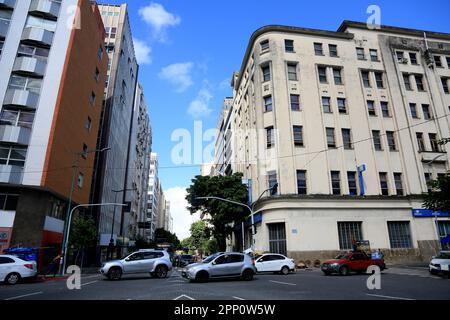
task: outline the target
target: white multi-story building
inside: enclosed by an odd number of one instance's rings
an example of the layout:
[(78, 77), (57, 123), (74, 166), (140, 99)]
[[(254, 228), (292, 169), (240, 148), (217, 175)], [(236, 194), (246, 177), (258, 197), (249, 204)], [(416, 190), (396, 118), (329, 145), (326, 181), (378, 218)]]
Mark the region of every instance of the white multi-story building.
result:
[[(371, 248), (384, 250), (387, 260), (427, 260), (439, 246), (439, 238), (450, 234), (450, 219), (448, 213), (433, 214), (422, 209), (423, 193), (427, 192), (427, 181), (449, 170), (449, 144), (441, 146), (436, 141), (449, 137), (450, 119), (450, 34), (384, 26), (377, 30), (370, 29), (363, 23), (345, 21), (336, 32), (283, 26), (267, 26), (259, 29), (251, 36), (240, 71), (233, 78), (234, 99), (231, 112), (232, 148), (231, 172), (242, 172), (245, 179), (251, 179), (253, 200), (278, 182), (278, 194), (271, 196), (267, 193), (255, 206), (255, 250), (285, 253), (297, 259), (327, 259), (341, 250), (351, 249), (353, 240), (369, 240)], [(232, 242), (239, 246), (241, 231), (236, 230)], [(246, 245), (250, 246), (250, 230), (247, 230)]]

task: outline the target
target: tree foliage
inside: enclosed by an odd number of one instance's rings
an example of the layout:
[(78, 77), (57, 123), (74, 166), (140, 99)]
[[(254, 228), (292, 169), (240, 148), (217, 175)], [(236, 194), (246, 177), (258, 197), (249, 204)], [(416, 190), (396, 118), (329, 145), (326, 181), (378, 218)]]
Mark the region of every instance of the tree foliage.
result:
[(167, 242), (172, 244), (174, 249), (176, 250), (181, 248), (181, 243), (175, 233), (172, 233), (162, 228), (159, 228), (155, 230), (155, 239), (158, 244), (161, 243)]
[(195, 249), (204, 249), (206, 243), (210, 238), (210, 231), (205, 221), (200, 220), (192, 223), (190, 228), (191, 236), (190, 247), (195, 247)]
[(94, 220), (90, 217), (85, 217), (81, 215), (77, 215), (74, 219), (72, 225), (70, 240), (70, 245), (77, 249), (81, 249), (92, 246), (96, 246), (97, 236), (97, 231), (96, 226)]
[(152, 249), (156, 248), (156, 242), (154, 241), (148, 241), (140, 235), (138, 235), (135, 242), (135, 249)]
[(445, 175), (439, 177), (435, 180), (430, 181), (429, 185), (431, 189), (425, 196), (424, 203), (424, 207), (431, 210), (436, 211), (450, 212), (450, 175), (448, 171)]
[(192, 184), (187, 190), (186, 200), (191, 204), (188, 208), (192, 213), (199, 211), (204, 214), (208, 214), (211, 218), (208, 220), (212, 226), (211, 232), (213, 237), (217, 240), (218, 246), (220, 250), (225, 250), (226, 246), (226, 238), (232, 233), (234, 224), (243, 222), (249, 213), (246, 208), (233, 204), (214, 199), (206, 200), (200, 200), (195, 198), (202, 197), (213, 196), (235, 201), (241, 203), (248, 203), (248, 191), (246, 186), (242, 182), (242, 173), (236, 173), (231, 176), (197, 176), (192, 180)]

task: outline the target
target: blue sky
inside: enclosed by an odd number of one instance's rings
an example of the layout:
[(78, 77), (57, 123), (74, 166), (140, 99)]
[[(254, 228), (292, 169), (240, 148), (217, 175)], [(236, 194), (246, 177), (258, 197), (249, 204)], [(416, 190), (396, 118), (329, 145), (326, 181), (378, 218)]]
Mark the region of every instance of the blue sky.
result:
[[(181, 190), (189, 185), (193, 176), (199, 173), (199, 166), (177, 168), (171, 157), (171, 150), (178, 143), (171, 141), (172, 131), (181, 128), (189, 130), (193, 135), (194, 119), (200, 119), (204, 130), (215, 127), (223, 98), (231, 94), (229, 83), (232, 72), (239, 69), (250, 36), (259, 27), (270, 24), (278, 24), (330, 30), (336, 30), (344, 19), (366, 22), (368, 15), (366, 11), (369, 5), (376, 4), (381, 8), (381, 24), (444, 32), (450, 33), (450, 0), (438, 0), (418, 1), (414, 0), (396, 1), (363, 0), (335, 1), (322, 1), (218, 0), (182, 0), (166, 1), (134, 0), (129, 2), (129, 13), (133, 35), (137, 40), (137, 49), (141, 63), (139, 78), (144, 87), (153, 129), (153, 150), (159, 154), (160, 176), (164, 189), (169, 189), (177, 187)], [(101, 0), (100, 3), (120, 4), (124, 1)], [(188, 222), (180, 218), (176, 223), (183, 224)]]

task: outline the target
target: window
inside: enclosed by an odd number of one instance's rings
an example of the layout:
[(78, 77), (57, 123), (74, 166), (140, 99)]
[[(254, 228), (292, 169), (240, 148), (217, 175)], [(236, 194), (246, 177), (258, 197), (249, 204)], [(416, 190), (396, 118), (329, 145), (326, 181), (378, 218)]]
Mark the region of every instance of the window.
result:
[(7, 211), (16, 211), (17, 204), (19, 199), (19, 195), (9, 194), (0, 194), (0, 210)]
[(294, 144), (296, 146), (302, 146), (304, 145), (303, 140), (303, 127), (301, 126), (293, 126), (293, 130)]
[(117, 29), (118, 28), (113, 27), (112, 27), (109, 34), (110, 38), (114, 39), (115, 37), (116, 39)]
[(349, 191), (349, 195), (357, 195), (357, 187), (356, 176), (356, 172), (352, 171), (348, 171), (347, 174), (348, 185)]
[(287, 64), (288, 72), (288, 79), (292, 81), (296, 81), (297, 79), (297, 73), (296, 68), (297, 70), (297, 64), (293, 63), (289, 63)]
[(294, 111), (299, 111), (300, 109), (300, 96), (296, 94), (291, 94), (290, 96), (290, 100), (291, 110)]
[(17, 56), (20, 57), (27, 57), (40, 59), (42, 60), (46, 60), (49, 54), (49, 49), (32, 46), (23, 44), (20, 44), (18, 50)]
[(270, 67), (269, 65), (266, 65), (262, 67), (263, 78), (263, 82), (270, 81), (271, 78)]
[(320, 66), (318, 66), (319, 82), (321, 83), (325, 83), (329, 82), (327, 80), (327, 76), (326, 67)]
[(351, 130), (349, 129), (342, 129), (342, 133), (343, 143), (344, 149), (349, 150), (349, 149), (353, 149), (351, 135)]
[(383, 117), (390, 117), (389, 107), (388, 106), (388, 102), (382, 101), (380, 103)]
[(335, 85), (342, 85), (343, 83), (341, 73), (341, 69), (339, 68), (333, 68), (333, 74)]
[(378, 130), (372, 130), (373, 144), (374, 142), (374, 149), (377, 151), (383, 151), (382, 144), (380, 136), (380, 131)]
[(84, 175), (81, 173), (78, 174), (78, 179), (77, 184), (79, 188), (82, 188), (84, 183)]
[(329, 53), (330, 57), (338, 57), (337, 47), (338, 46), (334, 44), (330, 44), (328, 45), (329, 49)]
[(334, 195), (339, 195), (341, 194), (340, 177), (340, 172), (338, 171), (331, 171), (331, 175), (332, 193)]
[(365, 55), (364, 48), (356, 48), (357, 59), (360, 60), (365, 60)]
[(277, 180), (277, 175), (276, 171), (270, 171), (267, 173), (268, 177), (268, 188), (272, 190), (274, 186), (278, 183)]
[(23, 167), (25, 163), (27, 148), (21, 147), (2, 145), (0, 145), (0, 164), (5, 165), (7, 165)]
[(383, 172), (380, 172), (379, 175), (380, 182), (381, 194), (384, 195), (389, 195), (389, 192), (387, 178), (387, 173)]
[(339, 113), (347, 113), (346, 100), (345, 98), (337, 98), (337, 104)]
[(369, 74), (369, 72), (367, 71), (361, 71), (362, 78), (364, 87), (369, 88), (371, 87), (370, 79)]
[[(39, 29), (43, 29), (51, 32), (55, 32), (57, 24), (57, 22), (55, 21), (42, 18), (29, 15), (28, 16), (26, 22), (25, 28), (32, 27), (38, 28)], [(5, 11), (0, 11), (0, 12), (4, 12)]]
[(330, 113), (332, 112), (331, 107), (330, 101), (330, 97), (322, 97), (322, 102), (323, 112), (326, 113)]
[(269, 50), (269, 40), (263, 40), (265, 41), (261, 41), (260, 45), (261, 47), (261, 51), (264, 52), (268, 50)]
[(88, 151), (88, 146), (85, 144), (83, 144), (82, 154), (81, 152), (81, 154), (84, 159), (88, 158), (87, 157)]
[(273, 110), (272, 97), (271, 95), (264, 97), (264, 110), (265, 112), (269, 112)]
[(378, 55), (378, 51), (375, 49), (371, 49), (369, 50), (370, 56), (371, 61), (376, 62), (380, 61), (379, 60)]
[(450, 56), (447, 56), (446, 58), (447, 66), (450, 70)]
[(383, 73), (381, 72), (374, 72), (376, 81), (377, 88), (382, 89), (384, 88)]
[(315, 55), (324, 55), (323, 52), (323, 50), (322, 43), (314, 43), (314, 47)]
[(11, 75), (10, 84), (9, 82), (8, 89), (12, 89), (29, 91), (34, 93), (39, 94), (41, 88), (42, 80), (43, 79), (37, 79), (24, 76), (15, 75)]
[(93, 92), (91, 92), (90, 99), (90, 103), (93, 107), (95, 105), (96, 97), (95, 93)]
[(423, 137), (423, 133), (419, 132), (417, 132), (416, 135), (417, 142), (418, 144), (418, 148), (419, 152), (425, 151), (426, 150)]
[(418, 119), (418, 117), (416, 105), (415, 103), (410, 103), (409, 106), (410, 106), (410, 110), (412, 118)]
[(448, 94), (450, 93), (448, 83), (448, 78), (444, 77), (441, 77), (441, 81), (443, 88), (444, 93)]
[(409, 55), (410, 61), (412, 65), (416, 65), (418, 64), (417, 57), (416, 53), (414, 53), (410, 52)]
[(292, 40), (285, 40), (285, 52), (294, 52), (294, 41)]
[(410, 227), (409, 221), (387, 221), (390, 244), (391, 248), (392, 249), (412, 248), (412, 245)]
[(434, 60), (436, 67), (443, 67), (441, 59), (441, 57), (437, 55), (435, 55), (434, 58)]
[(0, 264), (6, 264), (15, 263), (15, 260), (11, 258), (7, 257), (0, 257)]
[(432, 191), (432, 188), (430, 186), (430, 182), (432, 181), (432, 177), (431, 173), (429, 173), (425, 172), (424, 174), (427, 187), (427, 191), (430, 192)]
[(98, 57), (101, 61), (103, 57), (103, 48), (100, 44), (100, 46), (98, 50)]
[(390, 152), (391, 151), (395, 151), (397, 150), (396, 146), (396, 142), (395, 138), (394, 133), (393, 131), (386, 131), (387, 140)]
[(367, 103), (368, 112), (370, 116), (376, 116), (375, 105), (374, 101), (372, 100), (368, 100)]
[(425, 89), (423, 81), (423, 76), (421, 75), (414, 75), (416, 83), (417, 89), (419, 91), (425, 91)]
[(32, 128), (33, 121), (35, 116), (34, 112), (28, 112), (18, 109), (20, 110), (12, 110), (4, 109), (1, 111), (0, 118), (0, 125), (18, 126), (21, 127)]
[(404, 195), (402, 179), (402, 174), (400, 173), (394, 173), (394, 180), (396, 192), (396, 194), (400, 196), (403, 195)]
[(338, 228), (339, 242), (340, 250), (348, 250), (352, 249), (352, 241), (358, 241), (363, 239), (361, 230), (362, 222), (337, 222)]
[(430, 106), (427, 104), (422, 104), (422, 109), (423, 115), (425, 120), (430, 120), (432, 117), (430, 109)]
[(4, 43), (4, 40), (0, 39), (0, 58), (3, 50)]
[(326, 128), (327, 146), (333, 148), (337, 147), (336, 146), (335, 139), (334, 128)]
[(90, 117), (88, 117), (85, 124), (85, 128), (89, 131), (91, 131), (92, 127), (92, 121)]
[(270, 127), (266, 128), (266, 140), (267, 148), (270, 148), (274, 146), (275, 145), (274, 136), (274, 129), (273, 127)]
[(286, 230), (285, 223), (270, 223), (269, 225), (268, 223), (269, 239), (269, 248), (270, 252), (281, 254), (285, 255), (287, 253), (286, 242)]
[(410, 78), (409, 74), (407, 74), (403, 73), (403, 79), (406, 90), (412, 90), (412, 87), (410, 82)]
[(402, 51), (398, 51), (396, 52), (397, 60), (399, 63), (403, 63), (405, 61), (404, 58), (404, 52)]
[(440, 145), (438, 143), (437, 134), (433, 133), (429, 133), (429, 138), (432, 152), (441, 152)]
[(95, 74), (94, 78), (97, 83), (99, 81), (99, 77), (100, 73), (98, 69), (99, 68), (96, 68), (95, 73)]
[(304, 195), (307, 194), (307, 185), (306, 174), (306, 170), (297, 170), (296, 175), (297, 173), (297, 184), (298, 194)]

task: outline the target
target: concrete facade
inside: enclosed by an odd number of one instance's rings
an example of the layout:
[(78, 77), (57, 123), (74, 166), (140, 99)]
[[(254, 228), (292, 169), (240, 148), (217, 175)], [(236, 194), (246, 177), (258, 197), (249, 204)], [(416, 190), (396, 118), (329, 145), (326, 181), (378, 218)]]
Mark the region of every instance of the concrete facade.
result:
[[(434, 218), (418, 217), (417, 210), (422, 208), (422, 194), (428, 191), (426, 181), (449, 170), (449, 145), (439, 146), (434, 141), (450, 136), (450, 96), (444, 85), (450, 76), (450, 35), (438, 33), (383, 26), (378, 30), (370, 30), (362, 23), (345, 21), (337, 32), (282, 26), (267, 26), (257, 30), (251, 37), (240, 71), (233, 74), (233, 104), (230, 111), (232, 138), (231, 172), (241, 172), (252, 181), (252, 198), (256, 200), (263, 191), (278, 183), (278, 195), (268, 196), (267, 192), (257, 205), (255, 247), (256, 251), (277, 251), (302, 260), (331, 258), (337, 251), (351, 249), (350, 240), (369, 240), (372, 249), (383, 249), (388, 260), (427, 260), (438, 248), (438, 228), (441, 238), (450, 232), (450, 218), (443, 216)], [(240, 230), (236, 231), (231, 242), (238, 249)], [(251, 231), (247, 229), (246, 246), (250, 246)], [(442, 67), (433, 60), (440, 58)]]

